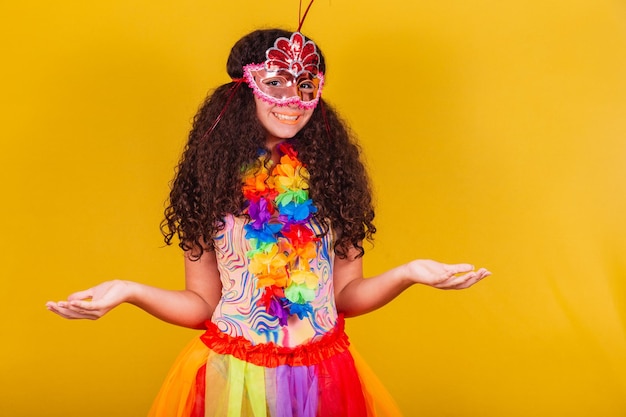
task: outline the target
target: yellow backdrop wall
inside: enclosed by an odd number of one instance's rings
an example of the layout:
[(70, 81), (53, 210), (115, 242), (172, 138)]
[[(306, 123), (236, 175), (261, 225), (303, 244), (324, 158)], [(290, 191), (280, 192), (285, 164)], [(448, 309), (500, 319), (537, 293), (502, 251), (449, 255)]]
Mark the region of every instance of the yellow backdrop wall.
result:
[[(303, 29), (320, 44), (329, 62), (325, 97), (335, 104), (359, 134), (376, 189), (379, 233), (377, 243), (366, 255), (366, 270), (371, 275), (418, 256), (451, 262), (468, 261), (491, 268), (495, 276), (466, 292), (444, 292), (422, 287), (413, 288), (384, 309), (347, 323), (353, 342), (384, 381), (408, 416), (514, 417), (519, 416), (617, 417), (626, 415), (626, 116), (626, 28), (624, 3), (617, 0), (317, 1)], [(164, 248), (158, 229), (170, 179), (195, 111), (208, 90), (228, 80), (223, 69), (228, 50), (241, 35), (259, 26), (297, 26), (297, 1), (241, 2), (114, 0), (95, 2), (3, 1), (0, 5), (1, 63), (0, 67), (2, 204), (1, 280), (0, 409), (1, 416), (144, 416), (172, 360), (195, 332), (162, 323), (127, 305), (97, 322), (67, 322), (45, 311), (44, 303), (111, 278), (131, 279), (169, 288), (182, 286), (182, 259), (178, 248)]]

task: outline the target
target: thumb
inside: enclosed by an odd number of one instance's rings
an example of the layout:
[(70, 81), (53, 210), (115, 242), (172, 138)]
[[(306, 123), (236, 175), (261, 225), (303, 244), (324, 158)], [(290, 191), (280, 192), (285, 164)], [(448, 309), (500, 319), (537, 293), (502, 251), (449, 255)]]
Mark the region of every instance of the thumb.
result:
[(68, 301), (84, 300), (91, 299), (93, 296), (93, 289), (92, 288), (85, 290), (76, 292), (68, 296)]
[(464, 263), (459, 264), (449, 265), (451, 271), (455, 274), (465, 273), (470, 272), (474, 270), (474, 266), (470, 264)]

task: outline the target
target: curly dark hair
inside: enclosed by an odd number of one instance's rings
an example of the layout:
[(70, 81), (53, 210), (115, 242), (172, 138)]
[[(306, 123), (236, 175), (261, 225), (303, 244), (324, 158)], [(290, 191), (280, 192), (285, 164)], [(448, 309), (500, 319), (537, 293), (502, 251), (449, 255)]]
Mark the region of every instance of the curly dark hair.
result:
[[(206, 99), (195, 116), (189, 138), (177, 168), (161, 228), (168, 246), (176, 235), (182, 250), (191, 251), (191, 259), (198, 259), (205, 250), (214, 250), (213, 237), (225, 226), (224, 219), (228, 213), (240, 215), (244, 202), (242, 191), (242, 167), (249, 165), (258, 159), (259, 151), (265, 148), (266, 133), (257, 118), (253, 92), (245, 82), (232, 82), (216, 88)], [(334, 250), (339, 257), (345, 258), (350, 248), (356, 248), (360, 257), (364, 254), (363, 240), (372, 241), (376, 229), (373, 223), (374, 212), (368, 176), (360, 157), (361, 150), (346, 124), (324, 100), (320, 100), (308, 123), (291, 141), (310, 173), (310, 196), (319, 210), (315, 215), (327, 234), (330, 227), (336, 234)], [(278, 37), (291, 37), (291, 32), (280, 29), (256, 30), (243, 37), (232, 48), (227, 64), (227, 71), (232, 79), (243, 78), (243, 67), (250, 63), (261, 63), (265, 61), (265, 51), (272, 46)], [(325, 72), (325, 62), (320, 49), (320, 71)]]

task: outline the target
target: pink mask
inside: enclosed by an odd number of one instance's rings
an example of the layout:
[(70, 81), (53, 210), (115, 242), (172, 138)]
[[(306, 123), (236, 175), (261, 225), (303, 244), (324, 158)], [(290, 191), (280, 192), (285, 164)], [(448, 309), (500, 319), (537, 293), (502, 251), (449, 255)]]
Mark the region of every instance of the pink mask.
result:
[(247, 83), (257, 97), (268, 102), (278, 105), (285, 105), (294, 104), (306, 109), (314, 109), (320, 98), (324, 80), (323, 74), (319, 70), (320, 57), (313, 42), (304, 40), (304, 36), (298, 32), (294, 32), (289, 39), (281, 37), (276, 40), (274, 46), (266, 51), (266, 61), (262, 64), (249, 64), (244, 67), (244, 77)]

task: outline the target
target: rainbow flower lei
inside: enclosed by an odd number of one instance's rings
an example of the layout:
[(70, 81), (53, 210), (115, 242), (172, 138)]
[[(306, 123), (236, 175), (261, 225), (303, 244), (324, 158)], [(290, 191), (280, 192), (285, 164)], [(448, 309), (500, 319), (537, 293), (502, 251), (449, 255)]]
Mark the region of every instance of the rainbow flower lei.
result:
[(248, 270), (257, 279), (257, 287), (264, 292), (258, 304), (265, 307), (267, 313), (277, 318), (281, 326), (286, 326), (289, 315), (296, 315), (301, 319), (313, 315), (312, 302), (319, 284), (319, 277), (311, 270), (310, 261), (317, 256), (316, 243), (319, 239), (307, 225), (317, 209), (309, 197), (309, 172), (297, 157), (297, 153), (290, 144), (284, 142), (279, 145), (280, 162), (273, 167), (261, 161), (260, 167), (253, 167), (246, 170), (243, 177), (243, 194), (248, 203), (245, 211), (251, 219), (245, 226), (245, 236), (252, 248), (246, 253), (250, 260)]

